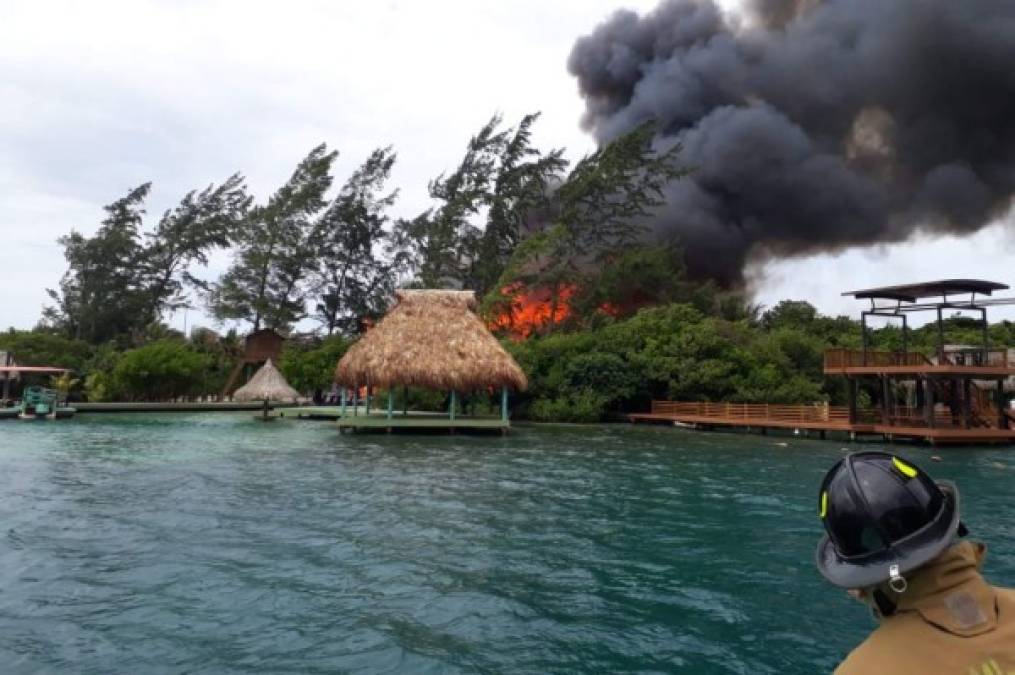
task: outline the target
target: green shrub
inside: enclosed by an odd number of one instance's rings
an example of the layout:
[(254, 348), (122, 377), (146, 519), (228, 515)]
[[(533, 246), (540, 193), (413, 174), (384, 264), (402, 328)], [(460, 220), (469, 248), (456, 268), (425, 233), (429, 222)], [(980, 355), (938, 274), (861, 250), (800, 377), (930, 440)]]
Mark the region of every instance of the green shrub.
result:
[(335, 369), (338, 362), (350, 346), (350, 342), (342, 336), (331, 336), (318, 345), (310, 348), (292, 341), (287, 343), (280, 358), (279, 368), (291, 385), (300, 392), (309, 394), (319, 390), (325, 392), (331, 390)]
[(557, 398), (540, 398), (532, 401), (528, 408), (528, 415), (532, 420), (583, 423), (589, 423), (601, 421), (605, 414), (608, 401), (605, 397), (590, 390), (580, 390)]
[(117, 362), (112, 374), (117, 389), (130, 399), (164, 400), (181, 396), (202, 393), (205, 388), (205, 375), (211, 361), (209, 357), (196, 351), (183, 342), (171, 340), (163, 340), (124, 353)]

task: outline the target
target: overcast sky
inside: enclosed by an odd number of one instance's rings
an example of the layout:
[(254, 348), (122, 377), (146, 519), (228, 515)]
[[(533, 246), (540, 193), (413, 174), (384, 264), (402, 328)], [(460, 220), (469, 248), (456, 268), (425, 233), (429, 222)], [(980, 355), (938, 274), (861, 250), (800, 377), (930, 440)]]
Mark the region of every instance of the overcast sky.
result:
[[(340, 152), (335, 181), (340, 182), (376, 145), (394, 144), (399, 156), (392, 183), (402, 190), (394, 215), (414, 215), (427, 206), (426, 180), (457, 164), (468, 137), (496, 111), (512, 122), (531, 111), (543, 111), (534, 137), (541, 147), (566, 146), (572, 159), (592, 149), (592, 141), (577, 125), (584, 105), (564, 64), (573, 42), (620, 6), (647, 12), (656, 0), (557, 0), (386, 2), (151, 0), (72, 2), (1, 0), (0, 5), (0, 327), (30, 328), (38, 320), (47, 287), (56, 287), (65, 266), (56, 238), (74, 228), (88, 234), (97, 228), (103, 206), (142, 182), (154, 182), (148, 217), (155, 218), (188, 191), (242, 171), (258, 201), (275, 189), (313, 146), (323, 141)], [(758, 300), (769, 305), (781, 298), (809, 299), (824, 311), (854, 313), (856, 305), (838, 294), (851, 288), (943, 277), (978, 277), (1015, 282), (1009, 261), (1015, 244), (1010, 228), (1000, 223), (971, 238), (929, 241), (772, 264), (752, 272)], [(228, 261), (220, 255), (207, 274), (216, 275)], [(191, 311), (188, 324), (209, 323), (199, 312)], [(170, 321), (182, 328), (182, 314)]]

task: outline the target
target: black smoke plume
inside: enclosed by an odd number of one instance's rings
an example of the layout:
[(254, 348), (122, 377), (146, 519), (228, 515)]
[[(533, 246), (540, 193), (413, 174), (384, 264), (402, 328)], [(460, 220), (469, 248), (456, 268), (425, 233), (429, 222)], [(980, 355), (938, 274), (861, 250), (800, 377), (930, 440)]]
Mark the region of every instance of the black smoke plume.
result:
[(650, 119), (660, 124), (660, 142), (680, 140), (685, 162), (697, 169), (692, 177), (673, 184), (653, 227), (662, 235), (677, 235), (686, 248), (692, 272), (730, 284), (742, 283), (744, 265), (754, 256), (789, 256), (906, 239), (916, 231), (971, 233), (1008, 211), (1015, 186), (1015, 0), (755, 0), (748, 15), (727, 16), (710, 0), (669, 0), (645, 16), (621, 10), (575, 44), (568, 63), (587, 105), (583, 123), (602, 143)]

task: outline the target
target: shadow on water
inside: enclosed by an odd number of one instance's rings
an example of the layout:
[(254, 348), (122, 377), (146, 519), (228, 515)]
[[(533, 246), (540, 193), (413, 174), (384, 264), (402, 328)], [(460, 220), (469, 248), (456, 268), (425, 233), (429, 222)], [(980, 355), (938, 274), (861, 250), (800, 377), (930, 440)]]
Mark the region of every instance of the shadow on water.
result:
[[(92, 415), (54, 424), (6, 423), (0, 429), (0, 660), (6, 672), (69, 671), (90, 673), (177, 672), (626, 672), (809, 673), (827, 671), (873, 626), (862, 608), (820, 581), (811, 561), (820, 526), (815, 514), (815, 493), (822, 474), (849, 446), (790, 437), (743, 436), (630, 426), (519, 426), (508, 436), (340, 435), (329, 422), (261, 421), (239, 414)], [(963, 488), (969, 527), (992, 546), (986, 572), (998, 582), (1015, 582), (1015, 518), (1010, 487), (1015, 463), (1006, 449), (938, 449), (899, 445), (895, 450)]]

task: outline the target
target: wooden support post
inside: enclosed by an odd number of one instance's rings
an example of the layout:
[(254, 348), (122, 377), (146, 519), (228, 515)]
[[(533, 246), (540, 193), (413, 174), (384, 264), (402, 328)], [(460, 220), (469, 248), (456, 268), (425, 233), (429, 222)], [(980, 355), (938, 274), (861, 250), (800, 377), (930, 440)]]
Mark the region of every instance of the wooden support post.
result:
[(506, 386), (502, 386), (501, 395), (501, 418), (503, 422), (508, 422), (508, 390)]
[(1004, 378), (998, 378), (996, 385), (996, 404), (998, 411), (998, 429), (1004, 429), (1008, 428), (1008, 419), (1005, 408), (1004, 385)]
[(857, 423), (857, 394), (858, 384), (855, 378), (849, 377), (847, 380), (849, 419), (849, 423), (852, 425)]
[(925, 407), (924, 414), (927, 427), (934, 428), (936, 424), (935, 406), (933, 382), (932, 377), (928, 376), (923, 380), (924, 390), (924, 403)]
[(360, 386), (358, 382), (354, 384), (353, 397), (353, 415), (354, 417), (358, 416), (359, 396)]
[(936, 310), (937, 316), (937, 326), (938, 348), (938, 365), (945, 365), (944, 341), (943, 320), (942, 309), (939, 305)]
[[(394, 402), (393, 393), (393, 389), (389, 387), (388, 392), (387, 419), (391, 421), (393, 414), (393, 406)], [(390, 433), (390, 427), (389, 430)]]
[(403, 390), (403, 416), (407, 416), (408, 410), (408, 387), (404, 385)]
[(968, 377), (963, 377), (961, 381), (962, 393), (962, 412), (963, 428), (968, 429), (970, 428), (971, 418), (971, 394), (970, 381)]
[(346, 387), (343, 384), (341, 392), (341, 408), (340, 415), (343, 419), (346, 415), (347, 393)]
[(889, 381), (887, 375), (881, 375), (882, 385), (882, 399), (881, 403), (882, 415), (882, 423), (888, 426), (891, 422), (890, 416), (889, 387)]
[(457, 400), (457, 396), (456, 392), (452, 390), (450, 395), (449, 416), (450, 422), (455, 420)]
[(365, 412), (368, 417), (370, 413), (371, 404), (372, 386), (368, 383), (366, 393), (366, 399)]

